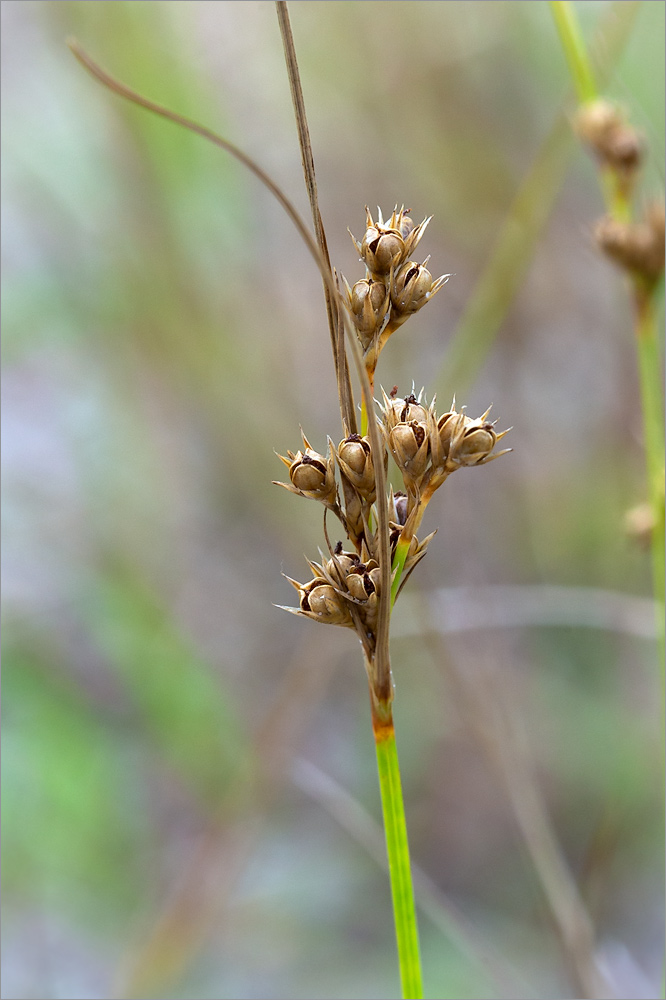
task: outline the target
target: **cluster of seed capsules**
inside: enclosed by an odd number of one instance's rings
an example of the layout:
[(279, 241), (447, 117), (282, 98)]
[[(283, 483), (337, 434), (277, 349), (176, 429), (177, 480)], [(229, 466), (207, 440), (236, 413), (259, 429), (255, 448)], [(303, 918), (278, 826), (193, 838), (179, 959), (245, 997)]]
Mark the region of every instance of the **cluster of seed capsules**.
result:
[[(378, 521), (373, 507), (377, 500), (375, 470), (379, 461), (388, 473), (389, 455), (401, 473), (402, 489), (389, 491), (388, 502), (391, 559), (400, 545), (404, 556), (400, 566), (400, 590), (425, 553), (434, 532), (419, 542), (416, 532), (428, 503), (437, 488), (458, 468), (483, 465), (512, 449), (495, 451), (496, 444), (509, 431), (497, 432), (487, 413), (474, 420), (454, 406), (441, 416), (436, 413), (434, 398), (428, 406), (421, 393), (399, 398), (382, 390), (382, 401), (377, 403), (382, 454), (374, 456), (370, 437), (351, 433), (336, 446), (329, 437), (327, 455), (316, 451), (302, 432), (303, 449), (278, 456), (288, 469), (289, 481), (276, 483), (293, 493), (320, 503), (340, 521), (351, 547), (347, 552), (339, 540), (319, 562), (307, 561), (314, 578), (304, 584), (287, 577), (299, 594), (299, 606), (284, 609), (324, 624), (339, 625), (355, 629), (365, 642), (373, 640), (376, 631), (380, 584)], [(361, 242), (353, 241), (367, 267), (366, 277), (347, 290), (347, 305), (363, 349), (369, 374), (373, 371), (387, 332), (397, 328), (439, 290), (449, 276), (433, 280), (425, 264), (415, 265), (409, 260), (429, 220), (415, 226), (403, 210), (394, 212), (385, 225), (380, 218), (376, 224), (367, 211), (367, 230)]]
[[(590, 148), (604, 173), (612, 176), (620, 198), (629, 204), (645, 159), (646, 149), (643, 139), (627, 120), (621, 108), (605, 99), (596, 99), (581, 106), (574, 120), (574, 128), (579, 137)], [(641, 219), (622, 219), (615, 214), (603, 216), (596, 224), (594, 234), (597, 245), (606, 255), (635, 279), (639, 279), (649, 291), (662, 280), (664, 271), (665, 247), (665, 211), (663, 199), (648, 201)]]
[(357, 333), (371, 381), (381, 351), (392, 333), (433, 298), (452, 275), (446, 274), (434, 279), (427, 267), (429, 256), (420, 265), (410, 259), (423, 235), (431, 217), (416, 225), (403, 208), (394, 210), (390, 218), (384, 223), (380, 209), (376, 223), (366, 206), (366, 230), (360, 242), (350, 233), (353, 243), (366, 267), (366, 275), (352, 286), (343, 278), (346, 296), (346, 303)]

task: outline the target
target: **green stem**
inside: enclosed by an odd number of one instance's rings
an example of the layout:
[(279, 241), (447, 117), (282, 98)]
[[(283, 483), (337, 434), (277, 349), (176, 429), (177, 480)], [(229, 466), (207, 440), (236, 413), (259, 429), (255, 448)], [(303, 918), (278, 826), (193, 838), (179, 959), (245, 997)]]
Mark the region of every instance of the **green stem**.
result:
[(661, 662), (664, 663), (664, 609), (665, 587), (664, 520), (664, 451), (663, 414), (660, 349), (655, 311), (654, 295), (637, 287), (636, 292), (637, 309), (636, 340), (643, 419), (644, 441), (648, 484), (648, 495), (654, 522), (651, 540), (651, 547), (654, 593), (658, 608), (658, 635), (662, 653)]
[(550, 8), (560, 37), (577, 93), (578, 99), (581, 104), (594, 100), (597, 96), (597, 88), (591, 64), (573, 6), (568, 0), (550, 0)]
[[(664, 613), (665, 584), (664, 525), (664, 455), (662, 365), (655, 310), (655, 290), (653, 286), (647, 287), (642, 276), (636, 275), (632, 278), (634, 302), (636, 309), (636, 343), (648, 485), (648, 497), (653, 519), (651, 550), (654, 595), (658, 609), (657, 632), (661, 655), (660, 660), (663, 668), (666, 647)], [(572, 4), (563, 0), (549, 0), (551, 9), (570, 68), (580, 103), (585, 103), (598, 97), (591, 65)], [(616, 221), (625, 224), (631, 223), (633, 214), (629, 196), (620, 176), (610, 165), (600, 168), (600, 183), (607, 212)]]
[(373, 712), (373, 724), (391, 887), (396, 937), (403, 1000), (420, 1000), (423, 996), (421, 967), (417, 926), (406, 825), (398, 759), (392, 715), (389, 706), (385, 717), (379, 719), (377, 712)]

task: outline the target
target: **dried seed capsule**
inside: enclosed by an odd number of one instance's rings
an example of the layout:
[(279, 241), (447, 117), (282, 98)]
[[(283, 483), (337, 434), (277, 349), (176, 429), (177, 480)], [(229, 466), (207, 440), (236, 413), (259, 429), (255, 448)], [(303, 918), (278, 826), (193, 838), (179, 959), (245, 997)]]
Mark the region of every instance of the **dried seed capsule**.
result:
[(633, 174), (640, 165), (643, 153), (643, 142), (634, 128), (630, 125), (619, 107), (603, 99), (599, 99), (583, 105), (579, 110), (574, 121), (574, 128), (579, 137), (588, 144), (599, 159), (624, 174)]
[(390, 299), (388, 289), (383, 282), (369, 278), (364, 278), (356, 282), (352, 288), (346, 283), (348, 305), (361, 343), (364, 349), (368, 348), (375, 338), (379, 336), (386, 324), (389, 313)]
[(360, 244), (352, 235), (352, 239), (356, 248), (373, 278), (382, 278), (389, 275), (392, 268), (397, 269), (415, 250), (430, 219), (426, 219), (418, 226), (414, 227), (412, 220), (405, 216), (403, 208), (398, 212), (396, 208), (385, 224), (378, 209), (378, 223), (373, 222), (371, 214), (366, 206), (366, 231)]
[(427, 410), (420, 402), (420, 395), (418, 399), (413, 393), (401, 399), (389, 398), (382, 389), (384, 400), (383, 412), (385, 427), (389, 431), (399, 423), (404, 423), (412, 421), (424, 422), (427, 418)]
[(453, 406), (452, 410), (438, 419), (437, 426), (443, 452), (443, 457), (446, 459), (449, 453), (451, 440), (455, 435), (457, 429), (464, 421), (464, 415), (456, 412)]
[(361, 256), (371, 274), (382, 276), (388, 274), (390, 270), (404, 260), (405, 248), (405, 243), (399, 231), (393, 230), (378, 226), (369, 226), (364, 235), (360, 250)]
[(422, 422), (412, 421), (396, 424), (389, 433), (389, 446), (395, 461), (403, 475), (403, 479), (407, 488), (412, 489), (418, 485), (426, 469), (429, 455), (429, 442), (426, 424)]
[(341, 547), (339, 552), (336, 551), (335, 556), (330, 558), (326, 563), (324, 567), (326, 575), (338, 585), (344, 582), (348, 574), (356, 568), (360, 564), (360, 559), (357, 553), (343, 551)]
[(491, 454), (497, 442), (507, 434), (509, 429), (497, 434), (494, 429), (494, 425), (487, 420), (488, 410), (479, 418), (473, 419), (459, 413), (454, 430), (449, 442), (449, 450), (446, 466), (451, 471), (458, 467), (480, 465), (499, 457), (512, 449), (506, 449), (497, 453)]
[(346, 604), (333, 587), (325, 582), (318, 581), (309, 591), (303, 594), (301, 601), (301, 610), (310, 612), (318, 618), (321, 622), (331, 624), (348, 624), (350, 617)]
[(353, 572), (349, 573), (346, 579), (346, 585), (349, 592), (356, 600), (363, 603), (367, 601), (369, 593), (374, 593), (374, 586), (369, 592), (366, 588), (366, 580), (371, 581), (368, 575), (364, 570), (359, 572)]
[(286, 577), (299, 594), (299, 608), (293, 608), (279, 605), (277, 606), (295, 614), (308, 617), (319, 623), (354, 627), (348, 603), (345, 599), (326, 579), (318, 577), (304, 584)]
[(391, 302), (397, 315), (406, 317), (422, 308), (448, 280), (451, 275), (443, 275), (435, 281), (426, 266), (429, 258), (423, 264), (407, 261), (394, 273), (390, 288)]
[(664, 271), (664, 204), (655, 202), (648, 207), (645, 220), (640, 222), (624, 223), (608, 217), (601, 218), (595, 229), (596, 241), (601, 250), (617, 264), (623, 268), (645, 279), (651, 285), (660, 279)]
[(408, 499), (407, 495), (399, 490), (392, 495), (393, 503), (394, 522), (402, 526), (405, 524), (408, 512)]
[(338, 461), (342, 471), (362, 497), (372, 503), (376, 499), (375, 482), (375, 472), (370, 442), (367, 437), (363, 438), (357, 434), (352, 434), (340, 443), (337, 450)]
[(337, 488), (335, 480), (334, 464), (332, 457), (325, 457), (313, 449), (303, 433), (304, 452), (299, 450), (296, 454), (288, 450), (287, 456), (277, 455), (289, 470), (290, 484), (278, 482), (275, 483), (299, 495), (322, 502), (332, 508), (337, 506)]

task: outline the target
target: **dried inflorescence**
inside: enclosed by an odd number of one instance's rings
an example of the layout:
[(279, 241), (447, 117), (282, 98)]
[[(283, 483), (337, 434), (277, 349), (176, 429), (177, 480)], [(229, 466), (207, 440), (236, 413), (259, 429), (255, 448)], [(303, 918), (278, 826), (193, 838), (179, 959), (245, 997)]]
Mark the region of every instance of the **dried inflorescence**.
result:
[(366, 230), (360, 242), (350, 233), (355, 248), (366, 267), (366, 274), (351, 287), (345, 278), (346, 304), (356, 330), (369, 374), (373, 374), (381, 351), (389, 336), (434, 297), (451, 275), (446, 273), (435, 280), (427, 267), (429, 256), (420, 265), (410, 259), (417, 247), (429, 222), (430, 216), (416, 226), (403, 207), (395, 210), (385, 223), (380, 209), (376, 223), (366, 206)]
[[(305, 452), (288, 453), (289, 458), (278, 456), (289, 468), (291, 483), (277, 483), (305, 498), (316, 499), (337, 515), (355, 549), (344, 552), (340, 541), (326, 562), (307, 562), (315, 576), (304, 584), (287, 577), (299, 594), (299, 606), (285, 609), (321, 623), (360, 629), (365, 640), (373, 640), (377, 614), (377, 599), (380, 589), (379, 542), (373, 508), (376, 499), (375, 462), (370, 438), (354, 434), (342, 440), (336, 449), (329, 438), (329, 459), (314, 451), (303, 434)], [(430, 498), (452, 472), (460, 468), (486, 464), (512, 449), (495, 450), (496, 445), (509, 431), (496, 432), (486, 413), (474, 420), (455, 408), (455, 401), (450, 410), (438, 417), (434, 400), (427, 407), (413, 392), (402, 399), (393, 399), (384, 393), (381, 407), (382, 453), (378, 459), (386, 465), (390, 454), (402, 477), (404, 489), (388, 494), (390, 555), (394, 556), (401, 541), (408, 550), (401, 569), (403, 584), (424, 555), (434, 532), (420, 542), (415, 533)], [(342, 489), (337, 488), (333, 465), (337, 464)]]
[(597, 222), (594, 233), (595, 241), (601, 251), (630, 275), (639, 288), (650, 290), (662, 279), (664, 271), (664, 201), (659, 199), (648, 203), (642, 219), (633, 220), (630, 205), (637, 178), (645, 158), (645, 142), (630, 122), (620, 107), (604, 99), (598, 99), (585, 104), (578, 110), (574, 123), (575, 132), (591, 149), (607, 178), (611, 177), (615, 192), (613, 196), (620, 199), (620, 207), (615, 205), (614, 211)]
[(580, 139), (588, 145), (601, 164), (610, 168), (621, 176), (627, 194), (642, 163), (644, 155), (644, 143), (642, 138), (629, 122), (621, 109), (616, 105), (604, 99), (597, 99), (583, 105), (578, 111), (574, 123), (574, 128)]
[[(328, 455), (317, 452), (302, 432), (303, 450), (278, 456), (289, 470), (289, 482), (277, 483), (291, 492), (319, 502), (338, 519), (352, 548), (345, 550), (341, 540), (332, 548), (325, 528), (330, 557), (308, 562), (313, 577), (304, 584), (287, 577), (298, 593), (298, 606), (284, 609), (322, 623), (355, 629), (370, 657), (377, 637), (379, 599), (382, 585), (381, 561), (382, 541), (392, 561), (390, 580), (393, 600), (425, 553), (434, 532), (421, 540), (415, 535), (431, 496), (456, 469), (486, 464), (511, 449), (494, 450), (507, 431), (498, 432), (486, 413), (474, 420), (453, 406), (438, 416), (434, 398), (429, 405), (421, 394), (396, 398), (397, 387), (388, 396), (384, 391), (377, 410), (379, 454), (374, 452), (371, 435), (350, 434), (336, 445), (328, 438)], [(442, 286), (448, 275), (434, 281), (426, 266), (409, 261), (430, 219), (416, 227), (404, 210), (395, 210), (388, 222), (374, 222), (367, 211), (367, 230), (361, 242), (354, 241), (367, 269), (366, 276), (347, 290), (347, 306), (364, 353), (368, 371), (373, 371), (379, 352), (378, 343), (424, 305)], [(388, 492), (388, 539), (380, 539), (377, 511), (377, 469), (382, 466), (385, 482), (390, 457), (402, 478), (402, 489)]]
[(623, 269), (644, 280), (648, 286), (654, 286), (661, 278), (664, 271), (665, 251), (664, 240), (665, 228), (664, 221), (665, 217), (663, 201), (655, 201), (648, 205), (643, 220), (635, 222), (624, 222), (605, 216), (597, 223), (594, 234), (598, 246), (604, 253)]

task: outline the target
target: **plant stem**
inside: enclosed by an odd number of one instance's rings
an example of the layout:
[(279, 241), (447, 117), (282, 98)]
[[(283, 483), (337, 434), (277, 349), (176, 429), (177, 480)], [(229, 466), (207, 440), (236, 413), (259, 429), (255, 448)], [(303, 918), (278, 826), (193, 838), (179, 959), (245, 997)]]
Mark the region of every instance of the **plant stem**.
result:
[(591, 64), (572, 4), (566, 0), (550, 0), (550, 6), (569, 66), (576, 90), (579, 102), (582, 104), (595, 99), (597, 95), (597, 88)]
[(643, 291), (637, 286), (635, 291), (636, 305), (636, 343), (643, 417), (644, 445), (646, 455), (648, 496), (654, 522), (651, 535), (651, 548), (654, 594), (657, 604), (658, 623), (657, 630), (662, 655), (660, 662), (664, 663), (665, 632), (664, 611), (665, 590), (664, 517), (664, 453), (663, 412), (660, 351), (653, 293)]
[(392, 897), (396, 938), (403, 1000), (420, 1000), (423, 996), (420, 954), (406, 825), (398, 758), (392, 714), (390, 704), (377, 706), (371, 692), (371, 700), (373, 708), (373, 724)]
[[(648, 285), (640, 274), (630, 274), (636, 316), (635, 325), (637, 364), (640, 386), (648, 498), (652, 514), (651, 553), (654, 595), (658, 608), (657, 632), (663, 676), (664, 655), (666, 647), (664, 615), (665, 581), (664, 530), (664, 456), (662, 366), (655, 310), (656, 283)], [(563, 0), (550, 0), (550, 6), (568, 61), (580, 104), (587, 102), (598, 96), (591, 64), (572, 4)], [(631, 202), (621, 177), (609, 164), (600, 168), (600, 184), (607, 212), (617, 223), (630, 224), (633, 217)]]

